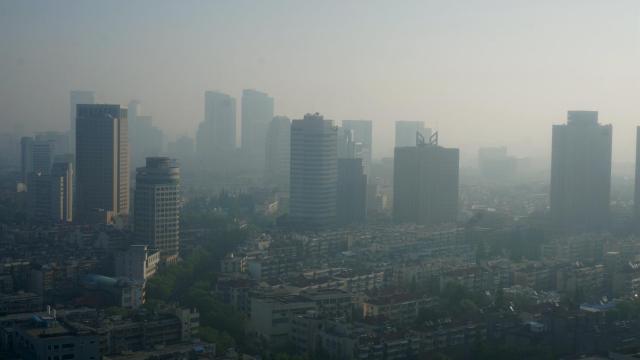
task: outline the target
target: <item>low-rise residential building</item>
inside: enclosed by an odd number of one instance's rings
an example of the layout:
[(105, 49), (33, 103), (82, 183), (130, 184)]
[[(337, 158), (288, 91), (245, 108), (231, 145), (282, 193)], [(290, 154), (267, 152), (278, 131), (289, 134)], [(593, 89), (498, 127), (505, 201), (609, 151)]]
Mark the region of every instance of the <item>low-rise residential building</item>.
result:
[(284, 346), (288, 343), (292, 320), (297, 315), (306, 313), (308, 311), (317, 309), (316, 303), (306, 297), (295, 295), (287, 296), (267, 296), (253, 297), (251, 300), (251, 330), (257, 333), (258, 336), (274, 347)]
[(42, 297), (34, 293), (16, 292), (14, 293), (4, 294), (0, 293), (0, 314), (10, 314), (41, 311), (43, 306)]
[(363, 318), (386, 319), (396, 323), (407, 324), (414, 322), (422, 309), (427, 309), (436, 305), (436, 299), (427, 297), (412, 295), (405, 292), (391, 292), (368, 297), (362, 305)]

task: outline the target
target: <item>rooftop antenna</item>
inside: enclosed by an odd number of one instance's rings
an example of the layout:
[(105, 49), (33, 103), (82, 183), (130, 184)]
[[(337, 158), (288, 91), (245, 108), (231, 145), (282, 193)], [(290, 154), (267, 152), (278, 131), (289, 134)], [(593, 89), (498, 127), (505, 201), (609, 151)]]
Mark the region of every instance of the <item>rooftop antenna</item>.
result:
[(432, 145), (438, 145), (438, 131), (433, 132), (429, 138), (429, 144)]
[(416, 145), (417, 147), (421, 147), (425, 146), (425, 139), (423, 135), (418, 131), (416, 131)]

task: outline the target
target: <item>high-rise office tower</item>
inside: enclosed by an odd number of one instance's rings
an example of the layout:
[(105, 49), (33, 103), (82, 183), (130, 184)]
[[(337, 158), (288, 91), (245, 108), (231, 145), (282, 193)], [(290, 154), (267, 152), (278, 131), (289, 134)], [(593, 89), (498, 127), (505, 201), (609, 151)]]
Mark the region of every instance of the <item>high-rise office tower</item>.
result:
[(263, 171), (265, 158), (264, 153), (268, 127), (274, 115), (274, 100), (265, 93), (249, 89), (243, 91), (242, 95), (241, 132), (242, 151), (247, 157), (252, 168), (259, 171)]
[(76, 135), (76, 117), (77, 105), (82, 104), (94, 104), (95, 100), (95, 95), (93, 91), (70, 91), (70, 123), (69, 146), (69, 151), (75, 154), (76, 143), (75, 145)]
[(365, 175), (370, 176), (370, 168), (372, 161), (372, 122), (369, 120), (344, 120), (342, 123), (342, 128), (353, 131), (353, 139), (355, 143), (360, 143), (362, 149), (361, 151), (362, 163)]
[(51, 166), (54, 156), (54, 142), (43, 140), (35, 140), (31, 137), (23, 137), (21, 140), (21, 172), (23, 181), (26, 181), (30, 173), (34, 172), (35, 173), (47, 174), (50, 172)]
[(322, 116), (317, 114), (306, 114), (302, 120), (293, 120), (291, 126), (290, 198), (290, 214), (291, 221), (299, 226), (318, 228), (334, 224), (336, 217), (337, 164), (337, 131), (331, 120), (324, 120)]
[(612, 125), (599, 125), (598, 120), (598, 113), (594, 111), (569, 111), (567, 124), (553, 126), (552, 137), (552, 152), (550, 206), (552, 222), (555, 228), (569, 232), (578, 232), (599, 231), (607, 229), (609, 222), (611, 174), (612, 139)]
[(54, 156), (54, 144), (49, 141), (37, 140), (32, 143), (32, 160), (33, 172), (45, 174), (49, 174), (50, 172)]
[(134, 228), (136, 239), (144, 244), (148, 244), (161, 251), (161, 257), (166, 261), (171, 262), (177, 259), (179, 248), (179, 228), (181, 196), (180, 191), (180, 169), (175, 161), (167, 157), (148, 157), (146, 161), (146, 166), (137, 169), (134, 204)]
[(366, 214), (366, 204), (367, 178), (363, 171), (362, 159), (358, 158), (351, 158), (349, 159), (338, 159), (337, 202), (337, 222), (340, 224), (347, 224), (364, 222)]
[(393, 201), (393, 217), (396, 222), (410, 222), (428, 225), (456, 221), (458, 209), (459, 175), (459, 149), (439, 147), (436, 143), (427, 143), (421, 142), (415, 146), (395, 147), (394, 166)]
[(97, 211), (104, 213), (108, 216), (125, 215), (129, 213), (129, 159), (127, 110), (118, 105), (97, 104), (93, 105), (78, 105), (77, 109), (76, 132), (76, 196), (77, 200), (76, 205), (75, 218), (81, 222), (92, 222)]
[(73, 222), (73, 165), (69, 162), (57, 162), (53, 164), (50, 177), (51, 177), (51, 217), (56, 222)]
[(276, 187), (280, 191), (288, 192), (289, 188), (290, 156), (291, 124), (289, 118), (282, 116), (277, 116), (272, 119), (267, 132), (266, 154), (265, 181), (267, 185)]
[(196, 150), (198, 158), (202, 165), (209, 169), (224, 167), (225, 163), (229, 161), (229, 155), (232, 154), (236, 147), (236, 100), (227, 94), (213, 91), (205, 91), (205, 98), (204, 120), (199, 126), (196, 137)]
[(47, 174), (38, 172), (32, 172), (27, 175), (27, 185), (28, 189), (27, 196), (27, 211), (29, 215), (33, 220), (41, 222), (49, 222), (51, 219), (52, 185), (51, 176)]
[(420, 133), (425, 139), (430, 139), (432, 132), (430, 128), (424, 128), (424, 122), (420, 121), (396, 121), (395, 126), (395, 147), (416, 146), (416, 133)]

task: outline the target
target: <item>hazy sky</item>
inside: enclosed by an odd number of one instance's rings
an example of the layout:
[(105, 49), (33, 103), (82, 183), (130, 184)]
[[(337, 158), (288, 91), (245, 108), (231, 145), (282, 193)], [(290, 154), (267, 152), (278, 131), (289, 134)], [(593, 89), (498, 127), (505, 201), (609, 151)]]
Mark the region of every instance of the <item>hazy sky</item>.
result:
[(68, 96), (70, 89), (95, 89), (99, 101), (126, 104), (132, 98), (141, 99), (144, 111), (171, 137), (180, 134), (192, 135), (203, 116), (203, 91), (221, 90), (239, 98), (242, 88), (256, 88), (275, 97), (276, 113), (299, 119), (305, 112), (319, 112), (334, 120), (367, 118), (374, 121), (374, 156), (391, 154), (394, 120), (422, 120), (439, 131), (442, 145), (461, 147), (463, 159), (475, 158), (478, 146), (507, 145), (515, 155), (549, 156), (551, 124), (563, 122), (569, 109), (600, 110), (600, 121), (614, 125), (614, 161), (634, 161), (635, 126), (640, 124), (640, 36), (640, 0), (547, 0), (337, 1), (155, 1), (56, 1), (0, 0), (0, 131), (68, 129)]

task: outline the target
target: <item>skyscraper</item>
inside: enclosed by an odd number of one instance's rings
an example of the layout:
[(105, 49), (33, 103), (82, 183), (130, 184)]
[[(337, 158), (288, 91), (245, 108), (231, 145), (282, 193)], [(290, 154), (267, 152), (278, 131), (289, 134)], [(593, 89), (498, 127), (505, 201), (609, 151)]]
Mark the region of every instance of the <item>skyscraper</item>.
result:
[(52, 185), (51, 178), (48, 174), (37, 172), (32, 172), (27, 175), (27, 188), (28, 186), (27, 198), (28, 202), (27, 211), (29, 215), (33, 220), (41, 222), (49, 222), (51, 218)]
[(31, 137), (23, 137), (21, 140), (21, 172), (23, 181), (26, 181), (30, 173), (35, 172), (33, 173), (49, 174), (54, 156), (54, 143), (46, 140), (35, 140)]
[(416, 146), (416, 132), (419, 132), (425, 139), (429, 139), (432, 133), (431, 129), (424, 127), (424, 122), (420, 121), (396, 121), (395, 126), (395, 147)]
[(288, 117), (281, 116), (277, 116), (272, 119), (267, 132), (266, 154), (265, 181), (267, 185), (276, 187), (279, 191), (289, 192), (289, 186), (290, 158), (291, 123)]
[(347, 224), (364, 222), (366, 214), (366, 203), (367, 177), (363, 172), (362, 159), (358, 158), (351, 158), (349, 159), (338, 159), (337, 201), (337, 222), (340, 224)]
[(129, 208), (129, 162), (127, 110), (117, 105), (97, 104), (95, 105), (78, 105), (77, 109), (76, 132), (76, 165), (77, 197), (76, 218), (81, 222), (90, 222), (97, 210), (113, 215), (128, 214)]
[(410, 222), (428, 225), (456, 221), (458, 209), (459, 175), (459, 149), (440, 147), (435, 143), (421, 143), (416, 146), (395, 147), (394, 166), (393, 217), (396, 222)]
[(204, 120), (199, 126), (196, 137), (196, 151), (201, 164), (210, 169), (222, 166), (229, 161), (229, 157), (236, 148), (236, 100), (227, 94), (213, 91), (205, 91), (205, 98)]
[(44, 140), (37, 140), (31, 143), (32, 148), (31, 152), (32, 158), (32, 162), (33, 172), (45, 174), (49, 174), (50, 172), (54, 156), (54, 146), (53, 142), (48, 141)]
[(353, 131), (353, 139), (355, 143), (361, 143), (362, 152), (362, 164), (365, 175), (370, 176), (370, 168), (372, 161), (372, 122), (369, 120), (342, 120), (342, 126), (345, 130), (349, 130)]
[(274, 115), (274, 100), (265, 93), (259, 91), (247, 89), (243, 91), (242, 95), (241, 134), (242, 149), (250, 162), (253, 169), (260, 171), (264, 171), (264, 163), (265, 159), (264, 155), (267, 133), (267, 129)]
[(73, 165), (68, 162), (57, 162), (53, 164), (50, 177), (51, 177), (51, 217), (56, 222), (73, 222)]
[(93, 91), (70, 91), (70, 123), (69, 146), (71, 153), (75, 153), (76, 146), (75, 142), (76, 138), (76, 117), (77, 105), (82, 104), (94, 104), (95, 100), (95, 96)]
[(317, 114), (306, 114), (302, 120), (293, 120), (291, 126), (290, 198), (290, 210), (289, 214), (292, 222), (300, 226), (318, 228), (334, 224), (336, 217), (337, 164), (337, 131), (331, 120), (324, 120), (322, 116)]
[(177, 259), (179, 248), (179, 227), (181, 198), (180, 193), (180, 169), (176, 162), (166, 157), (148, 157), (146, 161), (146, 166), (137, 169), (134, 204), (134, 228), (136, 239), (142, 243), (151, 245), (161, 252), (161, 257), (166, 261), (171, 262)]
[(552, 223), (558, 229), (571, 232), (601, 231), (607, 229), (609, 222), (610, 190), (611, 182), (612, 125), (599, 125), (598, 120), (598, 113), (594, 111), (569, 111), (567, 124), (553, 126), (552, 139), (552, 152), (550, 206)]

